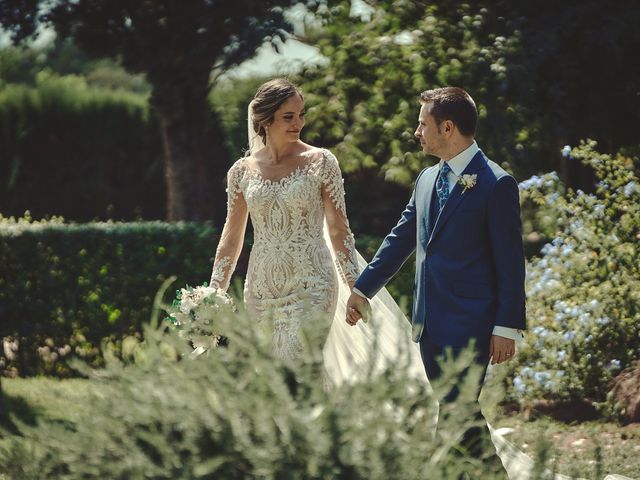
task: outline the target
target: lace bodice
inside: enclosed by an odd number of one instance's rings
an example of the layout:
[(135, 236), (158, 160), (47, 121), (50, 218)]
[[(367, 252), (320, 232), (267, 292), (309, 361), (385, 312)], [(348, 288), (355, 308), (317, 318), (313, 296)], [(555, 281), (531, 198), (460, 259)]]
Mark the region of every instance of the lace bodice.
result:
[(310, 152), (308, 161), (277, 181), (266, 179), (243, 158), (237, 161), (228, 172), (228, 195), (227, 218), (216, 254), (211, 280), (211, 286), (226, 290), (242, 247), (248, 214), (250, 214), (254, 230), (254, 244), (251, 255), (250, 268), (253, 295), (262, 299), (277, 299), (290, 293), (291, 287), (287, 282), (299, 282), (301, 278), (310, 283), (323, 277), (317, 272), (325, 267), (322, 248), (326, 249), (323, 233), (325, 218), (340, 277), (347, 285), (352, 286), (358, 274), (358, 270), (353, 236), (347, 220), (343, 182), (337, 159), (327, 150)]

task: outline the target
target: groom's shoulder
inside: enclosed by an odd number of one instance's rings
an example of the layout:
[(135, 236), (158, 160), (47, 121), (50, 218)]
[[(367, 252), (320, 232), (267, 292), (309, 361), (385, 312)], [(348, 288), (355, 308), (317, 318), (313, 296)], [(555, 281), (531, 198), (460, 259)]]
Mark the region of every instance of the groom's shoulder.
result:
[(485, 156), (485, 159), (488, 167), (487, 172), (496, 182), (504, 177), (509, 177), (513, 178), (511, 174), (509, 173), (497, 163), (491, 160)]
[(436, 164), (429, 167), (427, 167), (420, 171), (417, 177), (416, 178), (416, 184), (426, 173), (431, 172), (438, 169), (439, 168), (438, 164)]

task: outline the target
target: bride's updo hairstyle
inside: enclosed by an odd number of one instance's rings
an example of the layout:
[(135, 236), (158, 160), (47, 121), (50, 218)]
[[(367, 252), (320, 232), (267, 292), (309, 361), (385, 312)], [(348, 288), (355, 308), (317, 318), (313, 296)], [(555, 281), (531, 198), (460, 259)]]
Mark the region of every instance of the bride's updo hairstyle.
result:
[(301, 90), (286, 78), (278, 78), (268, 81), (259, 87), (254, 97), (252, 104), (252, 123), (254, 132), (260, 136), (264, 145), (266, 145), (266, 127), (272, 122), (275, 113), (285, 101), (296, 94), (303, 98)]

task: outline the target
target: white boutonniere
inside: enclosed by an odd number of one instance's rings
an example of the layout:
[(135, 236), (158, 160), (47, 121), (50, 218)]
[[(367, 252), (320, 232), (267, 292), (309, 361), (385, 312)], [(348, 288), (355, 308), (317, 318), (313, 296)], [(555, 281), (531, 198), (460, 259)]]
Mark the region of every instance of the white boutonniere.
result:
[(459, 178), (458, 182), (463, 189), (462, 194), (463, 194), (468, 190), (474, 187), (477, 183), (477, 174), (464, 174)]

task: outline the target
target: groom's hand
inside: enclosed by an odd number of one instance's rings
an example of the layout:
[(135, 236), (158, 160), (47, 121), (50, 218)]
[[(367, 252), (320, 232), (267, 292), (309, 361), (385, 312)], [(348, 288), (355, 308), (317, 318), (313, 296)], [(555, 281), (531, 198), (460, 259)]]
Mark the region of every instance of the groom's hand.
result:
[(493, 335), (490, 340), (490, 352), (491, 364), (499, 364), (512, 358), (515, 354), (515, 340), (507, 338), (497, 335)]
[(357, 294), (352, 292), (347, 302), (346, 309), (346, 322), (350, 325), (356, 325), (359, 320), (363, 318), (363, 315), (365, 315), (369, 307), (369, 303), (367, 299)]

